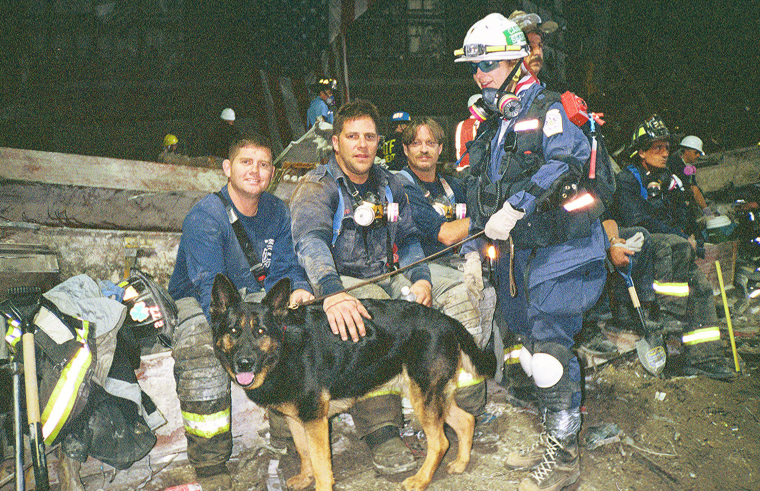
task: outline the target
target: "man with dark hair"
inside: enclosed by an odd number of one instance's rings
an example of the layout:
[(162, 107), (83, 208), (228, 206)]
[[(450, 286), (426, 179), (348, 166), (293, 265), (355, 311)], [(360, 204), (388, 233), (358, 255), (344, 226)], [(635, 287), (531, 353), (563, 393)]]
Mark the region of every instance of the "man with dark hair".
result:
[[(294, 252), (290, 226), (290, 214), (287, 206), (278, 198), (266, 192), (273, 173), (271, 145), (265, 137), (255, 134), (238, 139), (230, 148), (229, 158), (224, 160), (222, 168), (229, 182), (217, 193), (207, 195), (190, 210), (184, 222), (175, 267), (169, 285), (169, 292), (176, 301), (179, 311), (179, 324), (175, 330), (173, 352), (178, 395), (185, 425), (188, 458), (199, 479), (208, 481), (204, 487), (230, 480), (226, 463), (232, 452), (230, 381), (214, 354), (211, 331), (207, 322), (214, 278), (219, 273), (225, 274), (237, 288), (246, 290), (246, 300), (257, 301), (280, 279), (289, 277), (293, 286), (290, 302), (299, 303), (312, 299), (311, 288)], [(249, 248), (242, 241), (247, 241), (252, 251), (248, 255), (243, 251)]]
[[(343, 289), (361, 281), (416, 262), (423, 258), (418, 232), (413, 221), (409, 204), (401, 181), (388, 171), (374, 164), (379, 138), (377, 131), (379, 117), (376, 107), (368, 101), (356, 100), (341, 107), (335, 115), (332, 140), (334, 152), (329, 161), (306, 174), (291, 198), (292, 230), (296, 253), (318, 295), (328, 295), (323, 304), (332, 332), (343, 339), (357, 341), (366, 334), (363, 319), (369, 315), (357, 298), (402, 298), (402, 288), (408, 288), (418, 302), (428, 306), (432, 304), (430, 270), (425, 263), (418, 264), (405, 272), (405, 276), (398, 274), (347, 293)], [(357, 402), (351, 410), (357, 433), (370, 447), (376, 470), (383, 474), (395, 474), (408, 471), (416, 467), (414, 457), (400, 438), (399, 430), (403, 423), (400, 392), (396, 387), (372, 392)]]
[(723, 350), (711, 286), (704, 274), (695, 264), (697, 244), (695, 237), (687, 232), (678, 194), (684, 192), (679, 178), (666, 169), (670, 146), (670, 132), (660, 117), (654, 114), (637, 126), (632, 136), (631, 149), (632, 163), (618, 174), (615, 197), (617, 222), (624, 227), (640, 226), (650, 231), (654, 256), (654, 289), (658, 310), (652, 317), (671, 329), (681, 331), (686, 362), (683, 369), (686, 374), (699, 374), (722, 380), (733, 379), (734, 373), (728, 366)]

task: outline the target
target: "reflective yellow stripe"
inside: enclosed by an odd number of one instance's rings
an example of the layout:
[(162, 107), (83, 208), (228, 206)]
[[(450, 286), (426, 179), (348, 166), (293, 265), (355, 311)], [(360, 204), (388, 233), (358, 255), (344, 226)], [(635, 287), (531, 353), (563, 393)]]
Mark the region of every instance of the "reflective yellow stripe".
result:
[(519, 363), (519, 354), (522, 348), (522, 344), (518, 344), (504, 349), (504, 364), (510, 365)]
[(188, 433), (206, 438), (210, 438), (216, 435), (230, 431), (231, 410), (229, 408), (212, 414), (198, 414), (182, 411), (182, 415), (185, 428)]
[(8, 322), (8, 328), (6, 333), (5, 340), (11, 347), (15, 347), (22, 335), (23, 334), (20, 328), (20, 322), (15, 319), (10, 319)]
[(679, 297), (688, 297), (689, 291), (688, 283), (676, 283), (662, 282), (654, 281), (653, 288), (655, 292), (663, 295)]
[(463, 369), (459, 369), (456, 387), (459, 388), (476, 385), (484, 381), (484, 377), (476, 377), (471, 374)]
[(68, 419), (77, 397), (86, 373), (92, 362), (92, 355), (88, 345), (84, 344), (77, 352), (75, 356), (67, 363), (60, 376), (44, 410), (41, 419), (43, 426), (42, 431), (45, 444), (51, 444), (58, 435), (61, 429)]
[(693, 345), (706, 342), (716, 341), (720, 341), (720, 332), (719, 327), (710, 327), (699, 329), (685, 333), (682, 337), (682, 341), (684, 345)]
[(357, 400), (365, 400), (370, 398), (375, 397), (386, 395), (396, 395), (400, 396), (404, 393), (401, 389), (391, 388), (393, 389), (382, 388), (384, 389), (379, 389), (369, 392)]

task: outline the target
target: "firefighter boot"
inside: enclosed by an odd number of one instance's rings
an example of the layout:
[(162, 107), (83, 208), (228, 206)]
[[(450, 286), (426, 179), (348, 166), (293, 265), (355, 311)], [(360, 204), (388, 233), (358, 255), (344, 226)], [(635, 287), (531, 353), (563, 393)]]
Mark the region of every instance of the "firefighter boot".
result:
[(736, 373), (730, 366), (723, 352), (723, 345), (720, 339), (720, 331), (718, 326), (698, 325), (693, 328), (686, 330), (683, 334), (682, 339), (686, 361), (682, 371), (687, 375), (703, 375), (717, 380), (728, 381), (736, 377)]

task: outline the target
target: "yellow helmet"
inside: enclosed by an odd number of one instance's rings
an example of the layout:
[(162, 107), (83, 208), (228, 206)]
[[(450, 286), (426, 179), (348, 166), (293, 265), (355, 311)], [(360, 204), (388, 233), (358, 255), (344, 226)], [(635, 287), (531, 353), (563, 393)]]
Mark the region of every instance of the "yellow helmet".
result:
[(175, 135), (171, 134), (167, 134), (164, 138), (163, 142), (163, 146), (168, 146), (173, 145), (178, 143), (178, 139)]

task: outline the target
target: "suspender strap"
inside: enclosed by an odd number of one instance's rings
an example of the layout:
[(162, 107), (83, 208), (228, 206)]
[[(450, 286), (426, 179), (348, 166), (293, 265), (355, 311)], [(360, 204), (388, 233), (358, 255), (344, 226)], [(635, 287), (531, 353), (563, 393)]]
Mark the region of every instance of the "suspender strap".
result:
[(263, 283), (267, 274), (267, 270), (256, 256), (253, 246), (248, 235), (244, 229), (234, 210), (231, 205), (221, 192), (221, 191), (214, 193), (222, 202), (225, 207), (228, 219), (236, 236), (240, 246), (249, 264), (251, 272), (259, 283)]
[[(424, 196), (432, 205), (434, 198), (429, 190), (424, 186), (419, 178), (416, 174), (407, 172), (405, 169), (398, 172), (398, 173), (417, 185), (423, 193)], [(452, 205), (456, 203), (456, 198), (453, 190), (443, 176), (437, 175), (436, 176), (442, 187), (447, 198)]]

